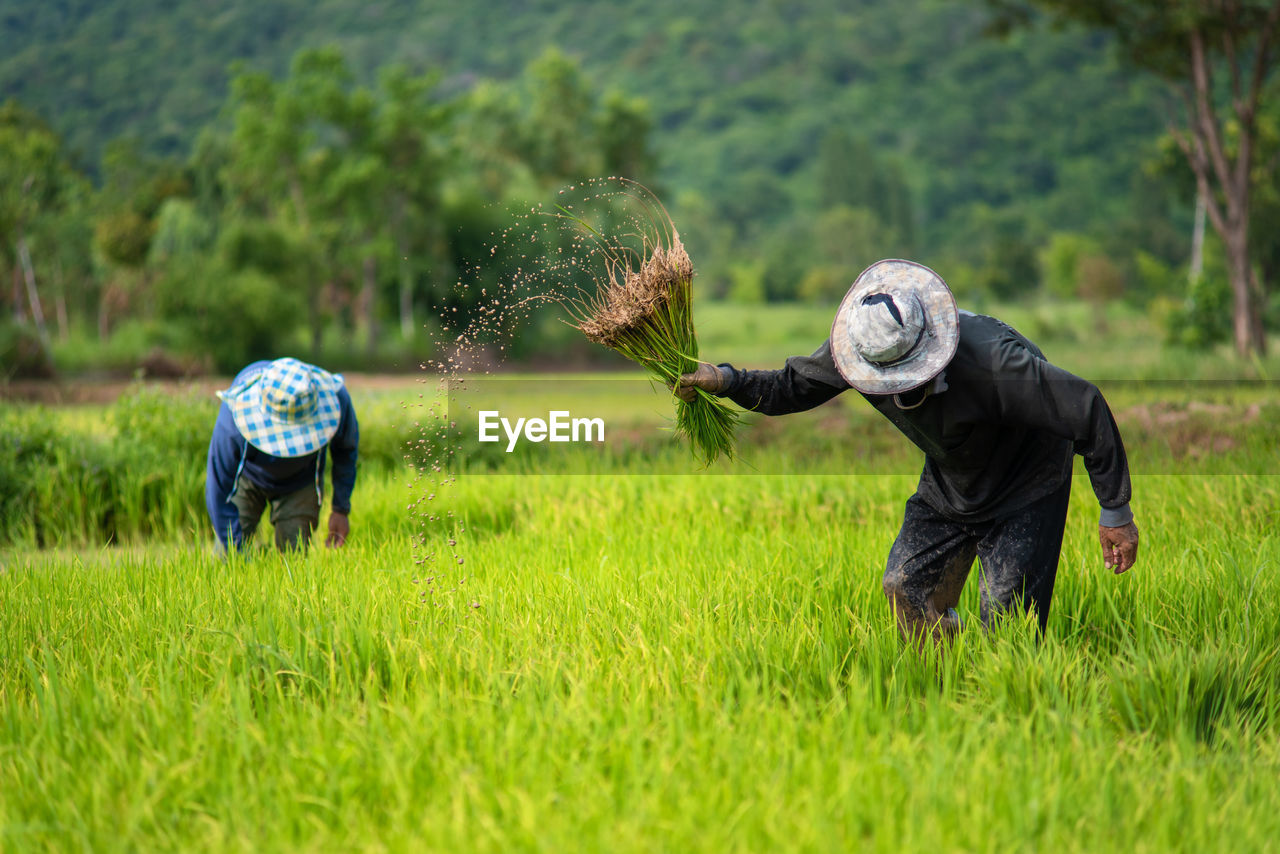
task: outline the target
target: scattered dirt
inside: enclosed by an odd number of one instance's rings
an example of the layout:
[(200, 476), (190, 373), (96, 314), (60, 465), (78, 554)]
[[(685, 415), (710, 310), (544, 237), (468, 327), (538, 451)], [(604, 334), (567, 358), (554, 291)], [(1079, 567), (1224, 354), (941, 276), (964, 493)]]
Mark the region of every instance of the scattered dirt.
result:
[(1160, 402), (1136, 405), (1117, 412), (1117, 421), (1122, 424), (1133, 423), (1147, 430), (1185, 423), (1198, 417), (1202, 420), (1219, 420), (1233, 425), (1247, 424), (1257, 420), (1261, 412), (1260, 404), (1254, 403), (1246, 407), (1190, 401), (1186, 403)]
[(1186, 402), (1159, 402), (1136, 405), (1116, 412), (1116, 419), (1127, 444), (1135, 444), (1140, 441), (1160, 443), (1167, 446), (1176, 459), (1196, 459), (1223, 454), (1236, 448), (1241, 440), (1240, 429), (1258, 421), (1261, 415), (1261, 404), (1255, 403), (1245, 406), (1190, 401)]

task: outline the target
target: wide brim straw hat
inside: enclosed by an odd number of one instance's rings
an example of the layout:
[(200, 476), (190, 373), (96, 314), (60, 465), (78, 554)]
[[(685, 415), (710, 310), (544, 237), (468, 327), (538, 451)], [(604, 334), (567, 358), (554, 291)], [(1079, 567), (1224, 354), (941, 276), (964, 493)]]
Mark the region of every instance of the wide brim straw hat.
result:
[(268, 454), (284, 458), (300, 457), (317, 451), (331, 440), (341, 424), (341, 408), (337, 392), (343, 386), (343, 377), (292, 358), (282, 358), (272, 362), (260, 372), (227, 390), (216, 393), (230, 408), (237, 429), (251, 445)]
[(940, 373), (952, 359), (958, 346), (959, 330), (958, 310), (953, 295), (940, 275), (924, 265), (902, 259), (886, 259), (871, 265), (859, 275), (840, 304), (831, 331), (831, 349), (837, 370), (852, 387), (867, 394), (897, 394), (922, 386)]

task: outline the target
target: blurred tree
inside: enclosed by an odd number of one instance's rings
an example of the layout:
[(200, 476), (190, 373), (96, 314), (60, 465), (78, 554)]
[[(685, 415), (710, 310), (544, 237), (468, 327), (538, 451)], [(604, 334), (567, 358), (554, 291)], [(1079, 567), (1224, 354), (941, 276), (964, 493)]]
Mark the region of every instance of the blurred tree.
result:
[(126, 269), (139, 269), (148, 258), (154, 225), (135, 211), (127, 208), (108, 214), (98, 220), (95, 229), (95, 245), (104, 258), (112, 264)]
[(892, 226), (868, 209), (837, 205), (820, 212), (814, 226), (816, 255), (812, 264), (800, 283), (797, 293), (800, 297), (829, 304), (841, 299), (859, 273), (875, 261), (893, 254), (885, 249), (891, 242)]
[(1080, 266), (1082, 258), (1099, 255), (1100, 251), (1097, 241), (1077, 233), (1058, 232), (1053, 234), (1048, 243), (1039, 253), (1039, 264), (1043, 274), (1043, 284), (1051, 295), (1063, 299), (1069, 299), (1079, 295), (1081, 276)]
[[(480, 304), (486, 286), (511, 282), (529, 249), (502, 238), (516, 206), (527, 209), (546, 197), (548, 188), (612, 173), (645, 181), (657, 173), (647, 103), (612, 90), (600, 98), (575, 60), (550, 50), (510, 83), (456, 87), (442, 96), (438, 76), (390, 66), (372, 87), (363, 87), (337, 48), (299, 51), (283, 76), (236, 67), (224, 108), (225, 122), (200, 131), (186, 163), (154, 155), (137, 138), (123, 137), (107, 146), (101, 165), (102, 187), (90, 197), (82, 179), (78, 215), (46, 199), (24, 225), (26, 248), (33, 257), (31, 287), (25, 289), (18, 251), (5, 240), (0, 255), (16, 269), (14, 310), (29, 318), (36, 279), (46, 294), (34, 304), (46, 313), (53, 294), (61, 330), (68, 327), (65, 292), (84, 300), (80, 316), (89, 317), (95, 302), (102, 339), (125, 314), (137, 316), (133, 337), (119, 349), (224, 344), (218, 363), (260, 346), (245, 343), (270, 326), (247, 318), (244, 334), (223, 328), (234, 316), (219, 305), (240, 305), (250, 286), (264, 288), (264, 302), (306, 312), (303, 321), (281, 317), (274, 326), (284, 341), (305, 325), (314, 349), (335, 326), (371, 347), (381, 339), (379, 323), (398, 313), (402, 338), (413, 337), (416, 313), (427, 305), (462, 323)], [(4, 238), (17, 233), (16, 206), (3, 197)], [(9, 155), (0, 166), (6, 190), (23, 185), (8, 175), (23, 159)], [(522, 237), (536, 237), (543, 252), (551, 236), (535, 222)], [(72, 274), (91, 279), (86, 288), (65, 288)]]
[(865, 140), (857, 139), (842, 127), (830, 129), (824, 136), (819, 146), (817, 175), (820, 207), (826, 209), (843, 206), (867, 210), (879, 219), (880, 225), (877, 235), (881, 242), (875, 257), (909, 257), (914, 253), (915, 235), (914, 216), (910, 193), (899, 167), (893, 162), (877, 157), (873, 149)]
[(217, 255), (211, 257), (174, 259), (157, 279), (155, 289), (158, 308), (168, 319), (169, 339), (190, 352), (211, 359), (216, 369), (230, 375), (252, 360), (286, 356), (302, 310), (297, 294), (282, 285), (280, 279), (251, 266), (235, 270)]
[[(619, 14), (616, 4), (564, 0), (550, 13), (543, 2), (420, 8), (401, 2), (386, 3), (223, 0), (216, 16), (195, 0), (98, 0), (92, 3), (28, 3), (32, 14), (4, 17), (17, 50), (0, 51), (0, 89), (39, 109), (95, 172), (102, 145), (124, 133), (136, 134), (152, 153), (172, 154), (202, 148), (201, 130), (234, 119), (226, 105), (229, 62), (240, 57), (282, 83), (297, 46), (340, 43), (355, 81), (373, 87), (379, 65), (398, 61), (440, 71), (442, 97), (468, 103), (459, 118), (478, 127), (485, 122), (465, 112), (484, 106), (513, 119), (478, 133), (457, 133), (469, 151), (445, 182), (450, 193), (480, 188), (489, 203), (535, 198), (555, 183), (584, 176), (535, 177), (524, 142), (533, 92), (519, 72), (551, 44), (569, 52), (592, 93), (619, 85), (646, 99), (654, 134), (660, 133), (667, 187), (696, 190), (717, 209), (738, 194), (737, 176), (758, 169), (771, 173), (797, 207), (819, 210), (816, 153), (827, 130), (841, 128), (872, 146), (877, 159), (906, 172), (915, 213), (915, 241), (943, 268), (972, 254), (963, 220), (976, 200), (1052, 224), (1052, 229), (1104, 235), (1134, 207), (1126, 181), (1161, 125), (1156, 79), (1120, 74), (1106, 38), (1095, 32), (1036, 30), (1004, 44), (978, 38), (989, 15), (977, 5), (921, 0), (803, 0), (740, 6), (703, 0), (656, 0), (644, 14)], [(1122, 237), (1166, 258), (1149, 240), (1160, 221), (1136, 211)], [(759, 235), (778, 221), (771, 208), (759, 208), (738, 251), (752, 253)], [(622, 131), (585, 144), (614, 152), (615, 164), (626, 159), (617, 146), (635, 139)], [(324, 273), (353, 286), (360, 277), (345, 261)], [(399, 270), (378, 259), (379, 286), (395, 287)], [(593, 126), (610, 110), (608, 94), (588, 111)], [(221, 194), (221, 183), (196, 176), (199, 193)], [(500, 93), (500, 103), (484, 103), (481, 90)], [(415, 273), (417, 288), (427, 288), (425, 265)], [(510, 155), (481, 160), (481, 147)], [(384, 315), (396, 311), (384, 293)], [(842, 202), (877, 209), (864, 199)]]
[(580, 66), (555, 48), (546, 51), (526, 69), (526, 79), (530, 104), (525, 129), (526, 158), (536, 173), (552, 184), (602, 175), (604, 168), (602, 153), (596, 142), (593, 94)]
[(41, 288), (46, 296), (51, 295), (59, 339), (66, 341), (72, 334), (74, 319), (89, 314), (95, 293), (93, 254), (93, 226), (91, 210), (92, 189), (87, 179), (77, 175), (62, 196), (63, 204), (52, 209), (46, 208), (31, 233), (33, 262), (36, 269), (44, 268), (40, 280), (47, 284)]
[(146, 264), (156, 226), (155, 217), (167, 199), (190, 194), (190, 183), (181, 165), (172, 159), (157, 157), (146, 152), (139, 140), (127, 137), (112, 142), (106, 148), (103, 159), (104, 182), (95, 199), (94, 248), (99, 259), (106, 267), (106, 280), (100, 285), (98, 305), (98, 330), (100, 338), (105, 339), (109, 333), (113, 315), (125, 313), (136, 302), (148, 284)]
[(440, 102), (433, 93), (438, 80), (435, 75), (414, 76), (403, 66), (394, 66), (382, 72), (380, 90), (382, 98), (374, 130), (374, 146), (383, 163), (387, 180), (381, 205), (394, 254), (398, 285), (398, 307), (401, 338), (408, 340), (415, 336), (414, 305), (419, 277), (430, 276), (430, 293), (447, 287), (449, 268), (445, 260), (442, 193), (446, 173), (457, 158), (449, 130), (455, 113), (454, 106)]
[(1078, 295), (1088, 302), (1092, 308), (1094, 317), (1094, 328), (1101, 332), (1107, 331), (1107, 304), (1120, 297), (1124, 290), (1124, 276), (1121, 270), (1112, 260), (1101, 254), (1086, 254), (1077, 259)]
[(681, 212), (678, 221), (679, 232), (695, 266), (695, 286), (700, 294), (706, 294), (716, 298), (724, 297), (729, 293), (732, 280), (730, 269), (734, 261), (733, 242), (734, 235), (732, 227), (719, 217), (710, 201), (702, 194), (692, 190), (686, 190), (677, 194), (672, 205)]
[(67, 214), (83, 180), (68, 163), (58, 137), (36, 116), (10, 99), (0, 106), (0, 250), (12, 271), (12, 313), (19, 326), (30, 317), (42, 342), (47, 340), (47, 324), (31, 248), (32, 233), (51, 228), (58, 216)]
[(458, 196), (472, 193), (489, 200), (524, 196), (532, 198), (539, 192), (531, 168), (525, 158), (526, 148), (521, 110), (524, 99), (514, 88), (489, 81), (482, 81), (458, 99), (454, 138), (463, 163), (450, 177), (450, 183)]
[(732, 182), (733, 192), (723, 196), (721, 203), (721, 215), (734, 227), (739, 238), (752, 237), (751, 231), (773, 232), (777, 225), (789, 220), (792, 210), (791, 197), (782, 181), (772, 172), (757, 168), (736, 176)]
[(1185, 297), (1180, 303), (1175, 303), (1163, 318), (1167, 343), (1198, 349), (1205, 349), (1232, 339), (1232, 326), (1229, 308), (1232, 300), (1231, 286), (1228, 279), (1225, 257), (1220, 240), (1210, 239), (1205, 242), (1204, 268), (1202, 274), (1187, 282)]
[(348, 321), (367, 352), (374, 352), (380, 333), (377, 305), (379, 266), (388, 267), (392, 254), (383, 203), (394, 179), (377, 146), (376, 127), (377, 96), (361, 87), (334, 93), (332, 102), (325, 109), (332, 140), (316, 152), (315, 159), (325, 161), (315, 197), (315, 211), (321, 215), (318, 231), (332, 248), (331, 256), (334, 266), (330, 271), (328, 288), (333, 292), (346, 291), (341, 299), (349, 313)]
[(153, 293), (156, 312), (165, 319), (163, 342), (195, 358), (210, 358), (217, 369), (231, 373), (256, 358), (272, 358), (285, 355), (304, 314), (297, 283), (312, 269), (311, 257), (292, 229), (263, 220), (243, 218), (225, 222), (215, 241), (212, 223), (203, 217), (190, 199), (170, 199), (160, 210), (148, 262), (154, 274)]
[(814, 221), (807, 217), (794, 217), (772, 229), (764, 236), (758, 249), (763, 265), (762, 281), (765, 300), (772, 302), (796, 300), (807, 270), (814, 260), (816, 253), (816, 239)]
[(1254, 193), (1252, 198), (1250, 247), (1260, 272), (1263, 295), (1280, 293), (1280, 184), (1277, 180), (1277, 168), (1280, 164), (1280, 102), (1268, 101), (1266, 112), (1259, 116), (1258, 137), (1258, 157), (1254, 169)]
[[(284, 231), (296, 233), (294, 240), (314, 263), (305, 269), (309, 277), (294, 276), (292, 282), (305, 306), (313, 351), (318, 351), (324, 320), (333, 315), (341, 274), (338, 250), (345, 247), (341, 240), (344, 223), (334, 216), (343, 201), (333, 195), (334, 185), (325, 186), (342, 164), (343, 122), (355, 120), (346, 92), (353, 78), (337, 48), (302, 50), (294, 57), (288, 78), (278, 83), (265, 73), (240, 69), (233, 79), (229, 107), (235, 123), (230, 157), (223, 176), (232, 194), (231, 213), (277, 222)], [(339, 176), (338, 185), (351, 177)]]
[(619, 91), (615, 90), (608, 93), (595, 120), (595, 133), (601, 152), (603, 172), (610, 176), (628, 178), (645, 185), (660, 195), (660, 188), (656, 185), (657, 159), (652, 149), (650, 140), (652, 121), (648, 104), (644, 99), (629, 97)]
[(213, 243), (215, 233), (214, 224), (201, 214), (195, 202), (191, 199), (174, 197), (167, 200), (158, 209), (148, 251), (147, 263), (154, 267), (163, 267), (171, 261), (196, 259), (208, 253)]
[(1034, 247), (1020, 233), (1004, 232), (995, 235), (993, 239), (985, 244), (985, 259), (978, 271), (976, 284), (997, 299), (1010, 300), (1025, 296), (1035, 290), (1040, 285), (1040, 271)]
[(734, 302), (748, 304), (763, 303), (766, 299), (764, 279), (765, 272), (763, 262), (753, 259), (741, 259), (731, 265), (728, 272), (729, 284), (727, 295), (728, 299)]
[(1114, 33), (1127, 59), (1171, 83), (1184, 104), (1183, 127), (1169, 129), (1192, 169), (1209, 218), (1224, 244), (1233, 296), (1233, 336), (1237, 354), (1265, 353), (1266, 341), (1263, 318), (1266, 296), (1254, 274), (1250, 238), (1251, 198), (1257, 179), (1255, 164), (1259, 112), (1270, 92), (1269, 85), (1278, 62), (1274, 44), (1280, 24), (1280, 0), (985, 0), (998, 11), (994, 27), (1001, 33), (1034, 20), (1033, 9), (1043, 9), (1056, 20), (1077, 22)]
[(841, 205), (859, 205), (867, 207), (876, 202), (879, 196), (871, 148), (864, 140), (858, 139), (842, 127), (828, 129), (821, 139), (818, 151), (818, 172), (819, 204), (823, 209)]

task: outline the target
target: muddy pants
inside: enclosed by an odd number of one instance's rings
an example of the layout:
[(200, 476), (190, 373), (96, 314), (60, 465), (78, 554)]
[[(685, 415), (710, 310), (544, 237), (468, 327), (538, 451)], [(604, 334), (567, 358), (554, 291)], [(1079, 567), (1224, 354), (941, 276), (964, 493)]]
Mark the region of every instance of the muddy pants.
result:
[(902, 528), (890, 552), (882, 585), (905, 637), (918, 638), (931, 630), (936, 639), (958, 630), (960, 620), (954, 609), (976, 555), (980, 560), (980, 617), (985, 626), (998, 614), (1017, 606), (1035, 611), (1042, 634), (1046, 627), (1063, 536), (1071, 483), (1069, 478), (1061, 488), (1004, 518), (978, 523), (961, 523), (943, 516), (915, 494), (907, 502)]
[(281, 550), (303, 548), (308, 545), (313, 531), (319, 524), (320, 503), (315, 486), (310, 485), (294, 492), (278, 495), (271, 495), (242, 475), (237, 482), (237, 487), (231, 501), (237, 509), (245, 544), (253, 538), (266, 506), (270, 503), (270, 518), (274, 530), (276, 547)]

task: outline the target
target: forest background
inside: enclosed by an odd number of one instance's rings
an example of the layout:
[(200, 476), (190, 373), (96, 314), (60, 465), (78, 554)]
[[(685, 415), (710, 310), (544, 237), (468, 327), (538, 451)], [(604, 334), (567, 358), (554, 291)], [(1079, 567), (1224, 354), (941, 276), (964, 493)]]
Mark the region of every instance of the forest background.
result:
[[(861, 267), (881, 257), (909, 256), (941, 271), (966, 307), (1044, 299), (1083, 299), (1100, 314), (1118, 300), (1149, 319), (1171, 348), (1208, 347), (1231, 338), (1231, 294), (1220, 245), (1210, 228), (1199, 276), (1191, 274), (1196, 183), (1166, 128), (1180, 106), (1161, 81), (1124, 65), (1106, 32), (1035, 22), (1000, 39), (992, 36), (993, 11), (987, 3), (932, 0), (673, 2), (360, 3), (343, 0), (224, 3), (8, 0), (0, 12), (0, 265), (0, 379), (60, 374), (232, 372), (250, 359), (291, 351), (337, 369), (410, 369), (439, 356), (437, 317), (476, 313), (484, 291), (511, 279), (527, 250), (501, 238), (516, 218), (583, 178), (624, 175), (652, 187), (666, 203), (697, 265), (699, 298), (754, 304), (804, 301), (832, 306)], [(1267, 300), (1265, 326), (1280, 324), (1280, 200), (1272, 172), (1280, 146), (1280, 110), (1268, 99), (1260, 116), (1251, 251)], [(514, 340), (513, 358), (567, 365), (598, 357), (548, 310)]]

